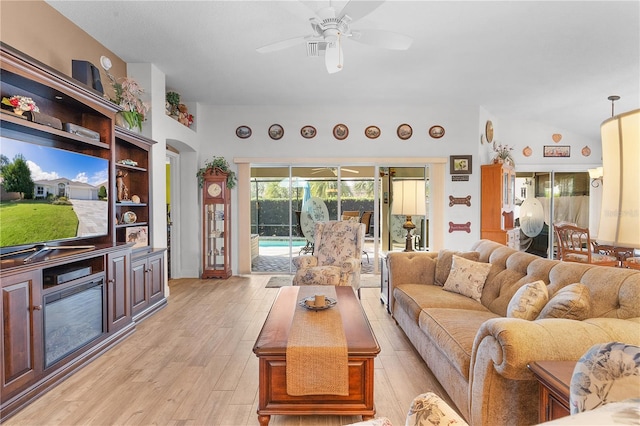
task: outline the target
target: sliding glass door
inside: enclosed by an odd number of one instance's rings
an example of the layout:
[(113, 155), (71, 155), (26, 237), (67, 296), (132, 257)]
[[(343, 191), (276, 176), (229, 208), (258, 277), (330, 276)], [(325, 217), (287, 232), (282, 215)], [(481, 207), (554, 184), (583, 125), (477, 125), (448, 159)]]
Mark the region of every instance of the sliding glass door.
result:
[(313, 223), (305, 223), (305, 207), (310, 199), (314, 199), (313, 206), (322, 205), (326, 210), (326, 220), (355, 220), (365, 223), (367, 228), (363, 268), (363, 273), (374, 272), (374, 226), (375, 222), (374, 209), (375, 202), (374, 197), (374, 166), (274, 166), (251, 167), (251, 204), (252, 272), (277, 273), (295, 273), (291, 260), (293, 256), (313, 253)]
[(531, 227), (531, 232), (521, 226), (520, 241), (520, 249), (540, 256), (554, 258), (556, 252), (553, 231), (554, 224), (561, 223), (569, 223), (584, 228), (589, 228), (590, 220), (591, 188), (588, 172), (518, 172), (516, 176), (516, 206), (515, 210), (516, 226), (525, 218), (521, 211), (521, 207), (528, 198), (534, 198), (542, 208), (529, 211), (529, 220), (542, 223), (542, 226)]

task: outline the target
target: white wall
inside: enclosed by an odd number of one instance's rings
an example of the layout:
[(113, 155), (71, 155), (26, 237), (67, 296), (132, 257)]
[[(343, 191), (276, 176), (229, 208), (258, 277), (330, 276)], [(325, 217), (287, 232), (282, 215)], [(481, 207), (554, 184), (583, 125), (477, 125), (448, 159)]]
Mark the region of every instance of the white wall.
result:
[[(337, 158), (340, 165), (357, 164), (359, 158), (378, 159), (378, 164), (402, 166), (393, 159), (423, 157), (447, 159), (451, 155), (473, 155), (473, 171), (468, 182), (452, 182), (448, 172), (442, 192), (445, 206), (444, 221), (436, 232), (442, 232), (445, 248), (467, 250), (480, 236), (480, 165), (491, 162), (493, 155), (490, 143), (482, 143), (486, 120), (493, 120), (495, 141), (513, 146), (517, 170), (583, 171), (601, 163), (601, 144), (540, 123), (516, 121), (498, 117), (481, 106), (426, 105), (421, 107), (389, 108), (383, 106), (335, 107), (231, 106), (216, 106), (201, 104), (189, 104), (197, 124), (190, 129), (164, 115), (164, 95), (166, 90), (164, 74), (152, 64), (128, 64), (129, 73), (145, 87), (149, 87), (153, 106), (149, 121), (142, 132), (158, 142), (153, 151), (152, 165), (154, 174), (153, 195), (154, 244), (161, 248), (166, 240), (165, 153), (167, 141), (179, 150), (179, 192), (172, 195), (172, 218), (179, 232), (172, 236), (172, 256), (179, 256), (173, 277), (197, 277), (200, 273), (201, 253), (200, 192), (195, 174), (205, 161), (215, 156), (223, 156), (230, 162), (232, 170), (238, 170), (233, 158), (265, 158), (281, 164), (297, 158), (316, 159)], [(543, 158), (542, 146), (554, 144), (550, 136), (555, 133), (564, 134), (559, 145), (571, 145), (571, 158)], [(232, 257), (234, 274), (238, 271), (238, 220), (233, 223)], [(332, 136), (332, 128), (339, 123), (346, 124), (350, 131), (347, 140), (339, 141)], [(413, 127), (413, 137), (401, 141), (396, 134), (397, 127), (405, 122)], [(276, 141), (269, 138), (267, 131), (272, 124), (280, 124), (285, 130), (284, 137)], [(449, 222), (460, 223), (471, 222), (471, 232), (448, 232)], [(471, 207), (460, 205), (448, 206), (449, 195), (456, 197), (471, 196)], [(319, 134), (313, 139), (304, 139), (300, 134), (300, 127), (313, 124)], [(428, 137), (428, 129), (435, 124), (445, 127), (445, 135), (440, 140)], [(374, 140), (364, 137), (364, 128), (376, 124), (381, 130), (381, 136)], [(234, 132), (239, 125), (250, 126), (253, 135), (247, 139), (239, 139)], [(232, 192), (232, 210), (238, 212), (237, 190)], [(525, 157), (521, 150), (528, 145), (533, 151), (532, 157)], [(585, 145), (592, 150), (587, 158), (580, 153)]]
[[(153, 243), (155, 248), (167, 248), (166, 207), (166, 147), (168, 142), (180, 151), (178, 170), (179, 174), (180, 190), (172, 195), (172, 218), (179, 231), (172, 235), (172, 255), (177, 257), (176, 268), (172, 268), (172, 277), (197, 277), (199, 264), (199, 245), (196, 240), (199, 228), (199, 217), (197, 205), (197, 181), (195, 175), (197, 168), (197, 154), (201, 138), (194, 130), (183, 125), (165, 115), (165, 97), (166, 89), (165, 74), (153, 64), (136, 63), (127, 65), (128, 75), (136, 79), (146, 91), (143, 100), (151, 102), (151, 109), (143, 128), (143, 134), (157, 142), (152, 148), (149, 168), (153, 174), (152, 195), (153, 204), (151, 210), (153, 225)], [(190, 112), (197, 116), (199, 104), (190, 104)]]
[[(371, 106), (357, 108), (333, 107), (329, 108), (307, 107), (245, 107), (241, 106), (221, 107), (201, 105), (201, 117), (209, 117), (199, 122), (198, 133), (206, 136), (206, 142), (202, 140), (199, 155), (199, 165), (214, 156), (225, 156), (235, 170), (233, 158), (273, 158), (273, 162), (286, 163), (287, 159), (335, 157), (345, 159), (341, 164), (356, 164), (359, 158), (378, 158), (381, 164), (401, 166), (393, 162), (393, 158), (410, 157), (445, 157), (447, 161), (450, 154), (474, 155), (473, 172), (468, 182), (452, 182), (447, 176), (444, 193), (458, 197), (471, 195), (475, 202), (471, 208), (461, 206), (447, 207), (447, 219), (457, 223), (472, 222), (470, 235), (464, 232), (445, 233), (445, 245), (453, 248), (468, 249), (479, 237), (479, 167), (477, 142), (479, 138), (477, 131), (478, 107), (452, 107), (446, 106), (411, 108), (390, 108)], [(349, 137), (341, 142), (332, 136), (332, 128), (339, 123), (347, 124), (349, 131)], [(409, 123), (413, 129), (413, 136), (407, 140), (400, 140), (395, 133), (401, 123)], [(267, 131), (271, 124), (281, 124), (285, 131), (282, 139), (276, 141), (269, 138)], [(428, 136), (428, 128), (437, 124), (445, 127), (445, 136), (439, 140)], [(300, 128), (306, 125), (313, 125), (319, 134), (313, 139), (304, 139), (300, 134)], [(372, 140), (365, 137), (364, 130), (368, 125), (377, 125), (381, 130), (381, 137)], [(240, 124), (252, 128), (252, 136), (247, 139), (236, 138), (235, 131)], [(236, 191), (233, 195), (232, 208), (237, 211)], [(233, 240), (234, 254), (234, 272), (237, 271), (235, 261), (235, 248), (238, 242)]]

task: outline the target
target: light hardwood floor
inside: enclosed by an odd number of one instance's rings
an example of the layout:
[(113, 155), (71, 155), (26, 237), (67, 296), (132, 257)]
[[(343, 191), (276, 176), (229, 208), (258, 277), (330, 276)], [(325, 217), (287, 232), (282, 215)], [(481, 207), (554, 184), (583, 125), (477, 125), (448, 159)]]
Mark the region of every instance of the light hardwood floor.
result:
[[(134, 334), (5, 422), (9, 425), (257, 425), (258, 360), (251, 350), (278, 289), (265, 287), (270, 275), (233, 276), (227, 280), (180, 279), (170, 281), (171, 294), (168, 306), (138, 325)], [(386, 416), (396, 425), (404, 425), (405, 414), (414, 396), (425, 391), (434, 391), (450, 402), (446, 394), (379, 300), (379, 289), (366, 288), (362, 290), (362, 303), (382, 350), (375, 361), (375, 404), (378, 417)], [(359, 421), (360, 417), (344, 416), (272, 416), (270, 425), (343, 425)]]

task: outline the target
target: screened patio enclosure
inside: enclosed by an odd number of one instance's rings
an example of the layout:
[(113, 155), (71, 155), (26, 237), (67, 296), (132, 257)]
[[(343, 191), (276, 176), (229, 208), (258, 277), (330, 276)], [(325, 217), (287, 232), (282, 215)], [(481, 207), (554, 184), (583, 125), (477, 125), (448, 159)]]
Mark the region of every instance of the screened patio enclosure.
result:
[[(309, 234), (310, 226), (304, 227), (304, 211), (314, 205), (322, 204), (326, 211), (321, 214), (321, 220), (357, 220), (366, 224), (365, 250), (363, 254), (362, 273), (377, 273), (379, 269), (378, 252), (382, 250), (402, 249), (404, 245), (404, 234), (400, 242), (393, 236), (392, 227), (398, 235), (397, 224), (404, 224), (404, 217), (390, 217), (390, 184), (396, 175), (405, 176), (416, 175), (421, 181), (425, 181), (426, 167), (397, 168), (355, 165), (328, 166), (324, 165), (299, 167), (289, 166), (264, 165), (251, 167), (251, 272), (291, 274), (295, 272), (291, 259), (295, 256), (313, 253), (313, 236)], [(418, 246), (424, 249), (428, 246), (427, 217), (417, 218), (420, 227), (416, 229)]]

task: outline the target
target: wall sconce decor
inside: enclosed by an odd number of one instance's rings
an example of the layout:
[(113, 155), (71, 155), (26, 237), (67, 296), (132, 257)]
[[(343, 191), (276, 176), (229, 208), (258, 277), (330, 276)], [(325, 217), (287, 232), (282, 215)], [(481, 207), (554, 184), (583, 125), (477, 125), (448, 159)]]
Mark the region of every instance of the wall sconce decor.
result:
[(592, 169), (588, 169), (589, 174), (591, 181), (591, 186), (595, 188), (599, 187), (602, 184), (603, 180), (603, 167), (599, 167)]

